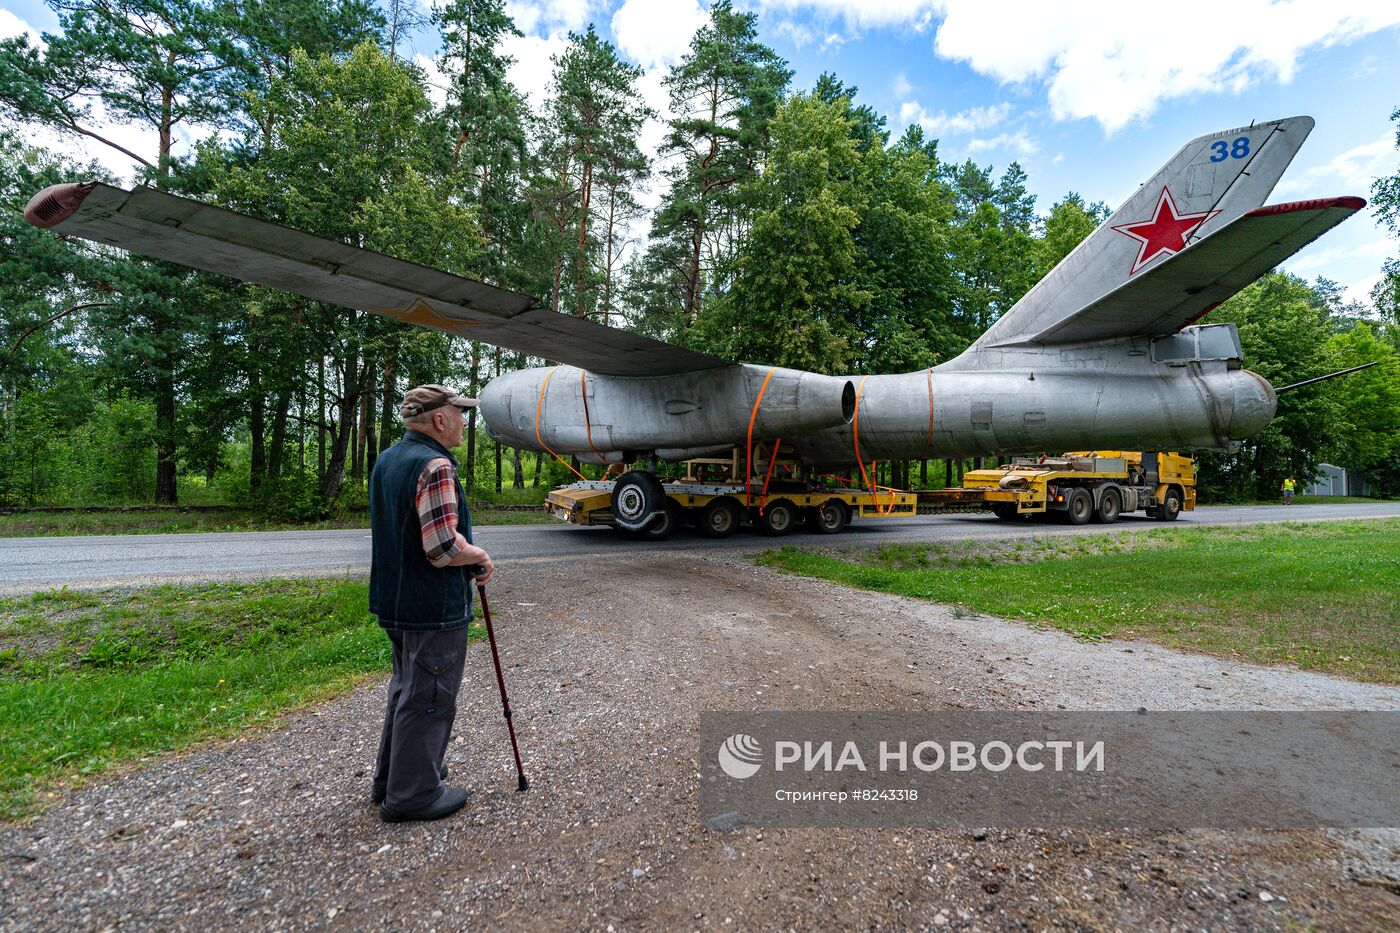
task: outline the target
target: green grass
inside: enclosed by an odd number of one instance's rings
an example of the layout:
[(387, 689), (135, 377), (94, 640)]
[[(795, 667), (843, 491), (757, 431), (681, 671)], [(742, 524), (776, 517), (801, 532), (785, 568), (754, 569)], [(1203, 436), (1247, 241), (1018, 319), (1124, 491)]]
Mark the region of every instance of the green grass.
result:
[(962, 606), (980, 612), (1052, 626), (1084, 639), (1143, 638), (1174, 647), (1263, 663), (1281, 663), (1380, 683), (1400, 683), (1400, 520), (1255, 525), (1238, 528), (1163, 529), (1133, 533), (894, 546), (836, 556), (788, 547), (759, 555), (759, 562), (786, 572), (820, 577), (853, 586)]
[[(270, 521), (252, 509), (209, 511), (134, 511), (115, 508), (110, 510), (87, 512), (40, 511), (0, 515), (0, 537), (14, 537), (234, 532), (247, 531), (311, 530), (368, 527), (368, 512), (353, 513), (341, 518), (299, 523)], [(541, 507), (538, 511), (520, 512), (485, 508), (473, 510), (473, 523), (479, 525), (544, 524), (554, 521)]]
[(323, 578), (236, 584), (225, 583), (87, 592), (60, 590), (0, 600), (0, 782), (0, 816), (14, 821), (38, 810), (58, 789), (119, 765), (276, 720), (285, 711), (344, 692), (369, 675), (384, 673), (390, 668), (389, 643), (367, 610), (367, 583), (357, 580)]

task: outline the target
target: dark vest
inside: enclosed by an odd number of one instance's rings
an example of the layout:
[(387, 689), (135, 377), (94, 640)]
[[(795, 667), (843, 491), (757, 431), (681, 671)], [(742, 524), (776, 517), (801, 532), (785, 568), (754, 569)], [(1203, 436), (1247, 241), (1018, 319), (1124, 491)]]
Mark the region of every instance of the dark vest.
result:
[(368, 607), (385, 628), (420, 631), (461, 628), (471, 622), (471, 586), (466, 567), (433, 568), (422, 548), (421, 525), (415, 503), (418, 480), (429, 461), (445, 457), (454, 465), (454, 481), (459, 508), (458, 530), (469, 543), (472, 539), (470, 515), (460, 481), (455, 478), (456, 461), (445, 447), (425, 434), (409, 429), (403, 438), (377, 457), (369, 483), (372, 553)]

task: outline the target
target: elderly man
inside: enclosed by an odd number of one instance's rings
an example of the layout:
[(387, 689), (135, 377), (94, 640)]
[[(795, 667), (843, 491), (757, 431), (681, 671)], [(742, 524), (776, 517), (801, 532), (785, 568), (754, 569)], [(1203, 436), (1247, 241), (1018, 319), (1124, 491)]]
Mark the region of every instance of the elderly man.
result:
[(451, 451), (462, 443), (465, 410), (479, 404), (439, 385), (423, 385), (407, 391), (401, 410), (407, 430), (403, 438), (377, 458), (370, 481), (372, 547), (369, 604), (393, 645), (393, 672), (388, 688), (387, 707), (372, 790), (384, 821), (436, 820), (462, 809), (470, 792), (442, 784), (447, 772), (444, 760), (464, 667), (473, 579), (486, 583), (495, 569), (487, 552), (471, 543), (470, 516)]

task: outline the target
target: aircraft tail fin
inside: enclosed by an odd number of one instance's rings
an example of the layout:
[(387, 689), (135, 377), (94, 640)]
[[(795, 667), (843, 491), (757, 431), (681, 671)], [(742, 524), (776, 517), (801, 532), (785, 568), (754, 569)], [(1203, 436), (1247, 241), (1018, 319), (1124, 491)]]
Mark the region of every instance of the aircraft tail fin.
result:
[(1176, 331), (1183, 323), (1162, 331), (1176, 319), (1148, 308), (1107, 321), (1100, 316), (1090, 338), (1084, 329), (1068, 325), (1102, 300), (1148, 274), (1262, 205), (1314, 126), (1312, 117), (1298, 116), (1205, 135), (1186, 143), (1162, 168), (980, 337), (973, 348), (1032, 343), (1058, 343)]

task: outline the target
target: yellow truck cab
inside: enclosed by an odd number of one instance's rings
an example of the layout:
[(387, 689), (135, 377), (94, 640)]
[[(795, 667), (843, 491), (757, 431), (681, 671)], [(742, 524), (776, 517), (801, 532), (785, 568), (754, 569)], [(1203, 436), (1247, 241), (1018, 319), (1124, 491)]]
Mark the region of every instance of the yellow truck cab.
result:
[(1196, 478), (1192, 458), (1171, 452), (1106, 451), (1075, 451), (1052, 457), (1016, 458), (1004, 466), (966, 472), (961, 487), (924, 493), (920, 497), (944, 506), (981, 504), (1006, 521), (1025, 516), (1061, 516), (1071, 524), (1083, 524), (1093, 520), (1110, 524), (1122, 514), (1142, 510), (1152, 518), (1171, 522), (1184, 510), (1194, 510), (1196, 502)]

